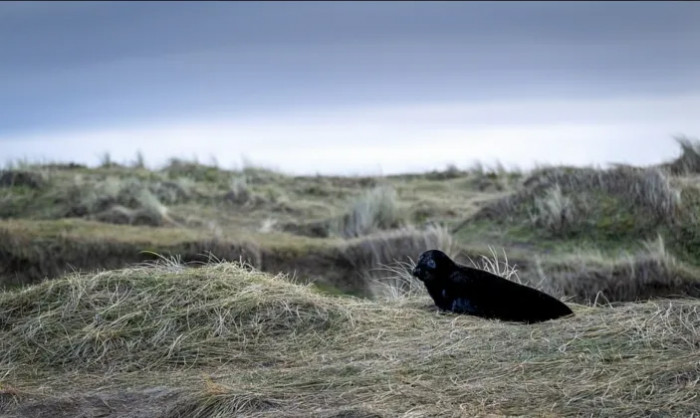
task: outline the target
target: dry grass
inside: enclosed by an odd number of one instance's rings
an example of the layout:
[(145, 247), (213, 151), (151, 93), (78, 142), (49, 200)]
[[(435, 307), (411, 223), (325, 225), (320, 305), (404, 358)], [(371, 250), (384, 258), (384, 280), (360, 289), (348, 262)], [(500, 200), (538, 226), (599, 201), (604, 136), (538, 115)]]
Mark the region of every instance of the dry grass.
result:
[(518, 283), (522, 283), (522, 282), (518, 275), (517, 266), (509, 264), (507, 255), (504, 249), (502, 249), (503, 259), (500, 259), (498, 252), (493, 247), (489, 247), (490, 256), (482, 255), (478, 256), (476, 262), (469, 257), (469, 261), (474, 268), (484, 270), (496, 275), (515, 282)]
[(459, 251), (449, 231), (444, 226), (432, 226), (423, 231), (408, 228), (398, 232), (384, 233), (373, 239), (364, 240), (359, 246), (351, 247), (345, 252), (360, 260), (357, 264), (362, 270), (362, 279), (367, 285), (370, 295), (375, 298), (382, 299), (389, 298), (393, 299), (410, 295), (414, 296), (425, 294), (424, 285), (412, 276), (411, 272), (415, 265), (414, 258), (418, 257), (422, 252), (433, 249), (438, 249), (453, 257), (457, 255)]
[[(380, 300), (392, 300), (403, 299), (407, 297), (426, 296), (427, 292), (423, 283), (412, 275), (412, 271), (415, 266), (415, 261), (409, 256), (406, 260), (398, 260), (392, 263), (380, 263), (379, 267), (371, 270), (368, 281), (374, 298)], [(480, 254), (475, 260), (470, 257), (466, 256), (467, 263), (475, 268), (487, 271), (517, 283), (522, 283), (518, 275), (517, 266), (509, 264), (507, 256), (503, 249), (503, 260), (494, 248), (489, 247), (490, 256)], [(454, 259), (461, 255), (454, 244), (451, 235), (443, 228), (438, 228), (437, 240), (432, 242), (428, 241), (424, 249), (416, 253), (417, 256), (423, 251), (433, 249), (439, 249)]]
[(195, 269), (139, 268), (82, 276), (75, 275), (0, 295), (0, 387), (6, 416), (83, 416), (224, 417), (228, 416), (293, 417), (542, 416), (690, 416), (698, 411), (698, 386), (700, 378), (700, 304), (696, 301), (662, 301), (621, 305), (615, 308), (574, 306), (575, 318), (529, 325), (498, 322), (462, 315), (439, 313), (427, 308), (429, 301), (422, 297), (379, 302), (322, 296), (311, 289), (234, 264), (218, 264)]
[(415, 281), (409, 273), (413, 266), (413, 259), (423, 252), (432, 249), (440, 249), (446, 253), (454, 255), (458, 250), (449, 231), (443, 226), (432, 226), (422, 230), (410, 227), (400, 230), (380, 233), (350, 241), (343, 247), (343, 256), (357, 271), (357, 280), (365, 284), (368, 290), (368, 294), (374, 297), (379, 297), (394, 293), (399, 289), (403, 289), (409, 292), (416, 287)]

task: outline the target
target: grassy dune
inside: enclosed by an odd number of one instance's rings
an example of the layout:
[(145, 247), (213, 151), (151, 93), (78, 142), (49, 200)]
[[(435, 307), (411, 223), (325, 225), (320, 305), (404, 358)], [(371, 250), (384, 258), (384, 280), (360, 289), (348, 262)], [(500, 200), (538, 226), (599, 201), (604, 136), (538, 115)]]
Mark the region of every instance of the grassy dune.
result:
[(464, 171), (453, 167), (432, 173), (384, 177), (295, 177), (251, 167), (236, 171), (176, 160), (158, 171), (144, 168), (143, 161), (126, 167), (109, 162), (95, 169), (72, 165), (15, 165), (0, 172), (0, 285), (15, 286), (57, 277), (68, 272), (118, 268), (154, 259), (154, 254), (179, 256), (184, 262), (205, 262), (211, 258), (233, 261), (242, 259), (264, 272), (287, 273), (331, 291), (364, 296), (372, 295), (371, 282), (381, 265), (416, 257), (421, 251), (448, 243), (460, 262), (489, 253), (490, 247), (506, 251), (522, 281), (578, 302), (591, 303), (600, 296), (610, 301), (633, 301), (655, 297), (700, 296), (700, 172), (700, 147), (695, 141), (680, 139), (681, 155), (673, 161), (656, 167), (614, 167), (610, 169), (562, 167), (543, 167), (528, 173), (476, 166)]
[[(700, 143), (681, 137), (679, 158), (654, 167), (615, 166), (611, 168), (541, 167), (528, 173), (484, 166), (378, 178), (358, 177), (290, 176), (254, 167), (234, 171), (175, 159), (161, 170), (146, 169), (143, 159), (122, 166), (105, 157), (102, 167), (17, 163), (0, 170), (0, 398), (1, 416), (130, 416), (134, 417), (285, 416), (297, 417), (552, 416), (694, 416), (700, 412)], [(547, 292), (570, 304), (576, 316), (528, 326), (437, 312), (421, 286), (407, 274), (420, 251), (439, 247), (461, 262), (474, 265)]]
[(660, 300), (609, 307), (572, 304), (575, 317), (527, 326), (435, 312), (424, 294), (384, 301), (322, 295), (310, 287), (233, 264), (226, 263), (186, 269), (176, 265), (136, 268), (86, 275), (73, 275), (0, 296), (0, 372), (2, 376), (1, 400), (6, 416), (103, 416), (108, 414), (138, 416), (312, 416), (335, 417), (523, 415), (534, 416), (590, 415), (603, 416), (688, 416), (699, 411), (698, 388), (700, 369), (700, 303), (696, 300)]

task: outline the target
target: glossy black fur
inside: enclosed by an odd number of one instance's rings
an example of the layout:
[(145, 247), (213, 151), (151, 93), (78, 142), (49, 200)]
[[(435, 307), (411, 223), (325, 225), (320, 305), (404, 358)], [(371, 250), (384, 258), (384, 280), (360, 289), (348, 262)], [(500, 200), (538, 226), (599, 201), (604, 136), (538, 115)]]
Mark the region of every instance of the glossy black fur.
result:
[(441, 251), (431, 250), (421, 254), (412, 274), (423, 281), (430, 295), (440, 309), (460, 313), (464, 313), (487, 318), (530, 323), (545, 321), (573, 314), (570, 308), (555, 298), (537, 290), (508, 280), (485, 271), (457, 264)]

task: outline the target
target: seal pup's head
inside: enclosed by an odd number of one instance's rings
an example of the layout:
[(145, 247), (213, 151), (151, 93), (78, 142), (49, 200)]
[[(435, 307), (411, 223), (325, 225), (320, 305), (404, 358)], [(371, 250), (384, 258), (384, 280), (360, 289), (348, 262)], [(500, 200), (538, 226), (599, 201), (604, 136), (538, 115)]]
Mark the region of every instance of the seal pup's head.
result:
[(433, 282), (441, 277), (444, 277), (452, 272), (456, 266), (454, 262), (444, 253), (438, 250), (430, 250), (424, 252), (420, 255), (417, 263), (412, 272), (413, 275), (425, 283)]

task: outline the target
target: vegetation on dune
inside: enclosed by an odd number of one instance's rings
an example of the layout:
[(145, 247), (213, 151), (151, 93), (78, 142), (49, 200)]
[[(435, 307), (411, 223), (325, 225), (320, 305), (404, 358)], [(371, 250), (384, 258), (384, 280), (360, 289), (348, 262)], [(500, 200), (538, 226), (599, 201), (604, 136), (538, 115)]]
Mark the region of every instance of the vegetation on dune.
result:
[[(584, 304), (599, 299), (622, 301), (674, 295), (696, 296), (700, 255), (700, 187), (694, 170), (697, 142), (681, 137), (681, 155), (675, 161), (655, 167), (618, 166), (610, 169), (545, 167), (526, 173), (477, 164), (465, 171), (449, 165), (444, 171), (382, 178), (357, 177), (289, 176), (249, 165), (237, 171), (174, 158), (161, 170), (149, 170), (140, 156), (130, 166), (117, 164), (107, 156), (102, 167), (92, 169), (77, 165), (31, 165), (24, 161), (7, 167), (0, 176), (0, 282), (12, 285), (56, 277), (68, 271), (119, 267), (152, 259), (151, 252), (180, 256), (185, 262), (204, 261), (211, 255), (222, 260), (244, 260), (267, 272), (286, 272), (330, 290), (366, 296), (376, 294), (376, 281), (386, 277), (380, 266), (406, 262), (439, 241), (432, 238), (438, 229), (455, 233), (450, 239), (458, 260), (485, 253), (490, 246), (506, 249), (519, 267), (521, 281)], [(660, 236), (664, 243), (664, 256), (649, 255), (644, 245)]]
[(634, 233), (635, 224), (640, 223), (647, 227), (663, 222), (672, 223), (678, 213), (681, 200), (681, 192), (672, 186), (667, 175), (655, 168), (642, 169), (621, 167), (605, 170), (582, 168), (553, 167), (535, 171), (524, 181), (522, 189), (483, 208), (477, 216), (503, 222), (524, 219), (530, 221), (531, 225), (553, 236), (566, 237), (581, 233), (592, 227), (603, 232), (616, 233), (615, 227)]
[(46, 172), (42, 171), (30, 171), (19, 169), (15, 170), (3, 170), (0, 174), (0, 187), (24, 187), (32, 189), (36, 189), (42, 187), (46, 181)]
[(49, 414), (53, 416), (99, 415), (224, 417), (236, 414), (261, 417), (286, 416), (455, 416), (512, 415), (562, 416), (595, 414), (604, 416), (687, 415), (697, 412), (697, 386), (700, 373), (700, 303), (688, 300), (622, 304), (613, 308), (572, 305), (576, 317), (527, 326), (433, 311), (427, 297), (420, 295), (375, 301), (325, 296), (307, 287), (236, 264), (214, 264), (195, 269), (168, 262), (160, 265), (85, 275), (73, 275), (0, 294), (0, 390), (3, 412), (10, 417)]
[(595, 247), (614, 259), (619, 252), (641, 252), (646, 241), (652, 241), (661, 236), (671, 254), (683, 263), (698, 267), (700, 240), (700, 191), (696, 175), (690, 170), (679, 171), (672, 168), (677, 166), (691, 167), (698, 141), (681, 140), (683, 154), (673, 162), (656, 167), (619, 166), (608, 169), (561, 167), (540, 168), (529, 174), (514, 192), (484, 204), (476, 214), (458, 227), (467, 228), (487, 222), (505, 235), (540, 248), (560, 253), (567, 251), (575, 255), (578, 246)]
[[(359, 177), (290, 176), (249, 165), (237, 171), (175, 158), (160, 170), (148, 169), (142, 155), (129, 164), (118, 164), (106, 153), (100, 167), (19, 162), (0, 170), (0, 283), (8, 287), (0, 295), (0, 413), (4, 416), (88, 416), (179, 417), (242, 416), (348, 417), (520, 415), (687, 416), (697, 412), (700, 362), (700, 288), (700, 147), (694, 139), (678, 138), (682, 153), (677, 160), (654, 167), (617, 166), (610, 169), (543, 167), (528, 173), (478, 165), (463, 171), (452, 165), (443, 171), (380, 178)], [(575, 310), (575, 317), (526, 326), (436, 311), (422, 284), (409, 274), (419, 253), (437, 247), (456, 260), (537, 288), (564, 300)]]

